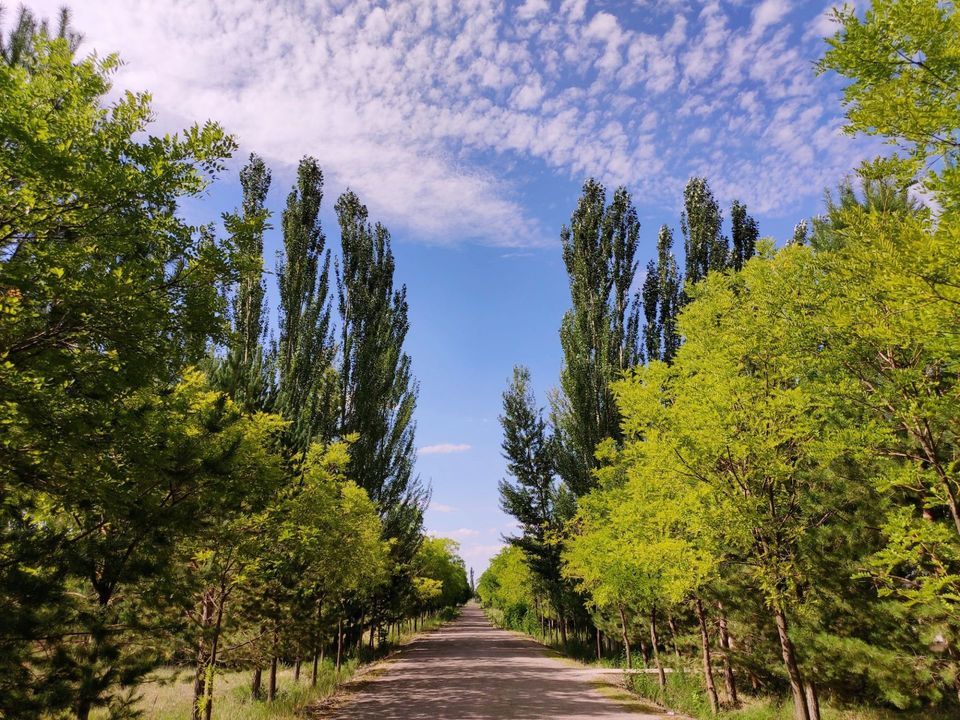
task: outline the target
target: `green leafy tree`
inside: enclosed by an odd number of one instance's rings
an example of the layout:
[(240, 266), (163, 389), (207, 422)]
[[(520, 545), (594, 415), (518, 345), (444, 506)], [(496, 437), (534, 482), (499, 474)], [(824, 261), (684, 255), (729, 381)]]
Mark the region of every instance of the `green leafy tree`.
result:
[[(276, 361), (278, 369), (277, 403), (281, 414), (291, 423), (289, 431), (291, 450), (303, 454), (314, 440), (329, 441), (335, 433), (336, 380), (333, 368), (335, 349), (332, 334), (329, 277), (330, 256), (318, 216), (323, 196), (323, 174), (316, 160), (308, 157), (300, 161), (295, 185), (289, 194), (281, 220), (284, 248), (277, 267), (279, 295), (279, 344)], [(263, 183), (263, 177), (251, 176), (250, 183)], [(260, 188), (251, 185), (251, 194), (263, 192)]]
[(599, 442), (608, 437), (619, 437), (619, 417), (608, 384), (639, 360), (639, 303), (631, 301), (630, 293), (637, 266), (635, 258), (640, 226), (629, 193), (623, 188), (616, 189), (611, 203), (607, 205), (605, 188), (594, 180), (587, 180), (570, 224), (562, 229), (563, 258), (569, 279), (572, 308), (565, 314), (560, 332), (563, 360), (559, 393), (553, 400), (553, 423), (559, 442), (557, 470), (571, 491), (578, 496), (593, 486), (594, 452)]
[(721, 271), (727, 268), (729, 260), (727, 239), (721, 234), (722, 212), (705, 177), (692, 177), (684, 188), (684, 207), (681, 217), (681, 228), (684, 238), (685, 268), (684, 276), (686, 292), (689, 295), (689, 288), (704, 278), (712, 271)]
[(903, 188), (919, 179), (937, 194), (944, 209), (951, 213), (960, 209), (960, 60), (956, 49), (960, 44), (960, 17), (953, 3), (934, 0), (875, 0), (861, 18), (850, 5), (834, 10), (839, 29), (828, 41), (830, 48), (818, 65), (820, 73), (833, 70), (851, 81), (843, 92), (848, 123), (845, 129), (851, 134), (864, 133), (884, 138), (906, 154), (906, 161), (887, 166), (895, 171)]
[[(119, 589), (146, 577), (162, 578), (169, 567), (169, 544), (190, 526), (187, 512), (203, 475), (153, 448), (178, 430), (156, 421), (167, 409), (185, 363), (206, 351), (196, 338), (223, 338), (226, 303), (221, 291), (229, 270), (224, 248), (183, 224), (174, 211), (180, 199), (200, 194), (234, 144), (217, 125), (194, 126), (178, 136), (150, 137), (147, 96), (129, 93), (109, 103), (110, 77), (119, 65), (116, 56), (76, 59), (68, 39), (48, 39), (39, 33), (15, 63), (0, 63), (0, 101), (5, 109), (0, 120), (0, 176), (7, 191), (0, 203), (0, 402), (4, 431), (0, 440), (3, 521), (0, 536), (5, 561), (0, 592), (5, 607), (23, 609), (4, 616), (2, 694), (16, 715), (28, 715), (33, 709), (72, 706), (80, 717), (111, 696), (117, 682), (135, 677), (125, 646), (109, 628), (115, 616), (111, 601)], [(180, 473), (167, 491), (155, 484), (169, 472)], [(79, 605), (66, 599), (68, 590), (84, 598)], [(108, 668), (102, 664), (104, 653), (117, 655)]]
[(738, 201), (734, 201), (731, 208), (732, 243), (730, 264), (733, 269), (739, 271), (748, 260), (755, 254), (759, 235), (759, 230), (755, 219), (748, 214), (746, 206)]

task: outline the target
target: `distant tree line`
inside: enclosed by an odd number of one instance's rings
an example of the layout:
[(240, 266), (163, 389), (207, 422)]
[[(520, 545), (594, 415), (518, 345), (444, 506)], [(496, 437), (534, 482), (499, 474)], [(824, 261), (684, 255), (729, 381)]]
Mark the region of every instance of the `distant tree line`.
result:
[[(953, 4), (924, 0), (876, 0), (865, 13), (837, 10), (838, 30), (818, 68), (845, 76), (848, 131), (876, 134), (897, 146), (899, 154), (868, 162), (826, 199), (826, 214), (800, 224), (782, 247), (760, 237), (757, 224), (739, 201), (731, 205), (728, 241), (720, 207), (704, 178), (692, 178), (685, 188), (681, 218), (683, 273), (673, 254), (671, 228), (662, 227), (639, 291), (631, 300), (639, 228), (629, 195), (620, 187), (608, 204), (603, 187), (590, 179), (562, 239), (573, 305), (560, 326), (564, 363), (547, 419), (530, 390), (530, 372), (518, 367), (504, 396), (503, 447), (511, 478), (500, 483), (503, 508), (519, 520), (520, 530), (479, 581), (479, 595), (506, 625), (555, 637), (572, 650), (620, 654), (627, 666), (640, 662), (658, 671), (632, 680), (638, 690), (662, 702), (681, 702), (678, 688), (692, 687), (699, 700), (679, 709), (707, 715), (739, 707), (744, 693), (788, 697), (798, 720), (820, 720), (822, 703), (923, 709), (951, 717), (960, 710), (960, 509), (960, 426), (958, 310), (960, 306), (960, 16)], [(912, 191), (918, 185), (932, 201), (922, 205)]]
[(78, 36), (63, 13), (56, 33), (24, 9), (0, 49), (0, 438), (0, 717), (51, 717), (62, 712), (83, 720), (99, 707), (118, 717), (136, 714), (137, 682), (161, 663), (195, 667), (193, 717), (211, 718), (216, 677), (225, 668), (250, 670), (252, 698), (275, 699), (278, 663), (307, 664), (315, 684), (319, 668), (384, 643), (389, 627), (467, 600), (471, 592), (454, 542), (424, 538), (423, 513), (429, 493), (413, 473), (417, 386), (404, 345), (409, 322), (405, 287), (395, 287), (390, 235), (350, 190), (335, 203), (341, 246), (332, 254), (319, 218), (325, 179), (316, 159), (303, 158), (278, 223), (283, 244), (274, 265), (280, 305), (275, 331), (265, 304), (264, 237), (273, 219), (265, 204), (272, 173), (255, 154), (240, 172), (241, 206), (216, 224), (191, 228), (177, 212), (181, 201), (199, 197), (237, 146), (215, 123), (197, 124), (175, 135), (151, 136), (149, 96), (131, 93), (109, 100), (116, 55), (77, 57)]

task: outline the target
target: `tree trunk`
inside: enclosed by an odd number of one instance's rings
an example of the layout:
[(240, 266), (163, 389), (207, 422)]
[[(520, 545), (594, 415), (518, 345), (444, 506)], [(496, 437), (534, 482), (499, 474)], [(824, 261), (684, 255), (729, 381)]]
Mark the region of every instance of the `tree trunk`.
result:
[(627, 669), (632, 669), (632, 664), (631, 651), (628, 634), (626, 618), (622, 605), (618, 604), (617, 606), (621, 622), (622, 636), (625, 652), (625, 656)]
[(671, 633), (671, 639), (675, 655), (678, 662), (681, 660), (681, 656), (677, 639), (678, 637), (678, 632), (674, 621), (672, 615), (668, 615), (668, 623)]
[(373, 652), (374, 648), (374, 644), (376, 624), (372, 622), (370, 629), (368, 646), (371, 653)]
[(268, 701), (273, 702), (276, 696), (278, 659), (275, 653), (271, 659), (269, 679), (268, 690)]
[(788, 676), (794, 701), (796, 720), (811, 720), (807, 703), (802, 676), (799, 669), (793, 644), (789, 637), (786, 617), (781, 607), (777, 605), (774, 610), (774, 615), (782, 652), (782, 656)]
[(311, 687), (316, 687), (318, 682), (318, 678), (319, 664), (320, 656), (319, 651), (315, 651), (313, 658), (312, 666)]
[(294, 678), (295, 682), (299, 682), (301, 671), (301, 658), (297, 657), (295, 661)]
[(251, 696), (254, 700), (258, 700), (261, 698), (262, 690), (262, 668), (256, 667), (253, 672), (251, 686)]
[(566, 617), (560, 616), (560, 625), (561, 643), (563, 648), (566, 648), (568, 644), (567, 625)]
[(221, 583), (220, 594), (220, 600), (217, 606), (217, 612), (211, 644), (211, 651), (209, 661), (209, 670), (206, 682), (206, 700), (204, 708), (204, 720), (211, 720), (212, 716), (213, 698), (213, 685), (218, 654), (219, 640), (221, 634), (223, 617), (227, 594), (226, 587)]
[(728, 624), (722, 602), (718, 601), (717, 606), (719, 614), (719, 624), (720, 644), (722, 653), (725, 689), (728, 701), (733, 708), (739, 707), (739, 703), (732, 665), (732, 641), (728, 631)]
[(596, 655), (598, 661), (602, 660), (602, 652), (601, 648), (602, 644), (601, 639), (601, 632), (599, 628), (595, 628), (596, 648)]
[(341, 617), (338, 620), (337, 642), (336, 665), (336, 670), (339, 677), (342, 661), (343, 637), (343, 621)]
[(650, 636), (653, 656), (658, 674), (658, 680), (661, 688), (666, 687), (666, 681), (665, 672), (659, 657), (658, 644), (658, 640), (656, 628), (656, 607), (651, 608), (650, 623)]
[(719, 702), (712, 671), (712, 667), (710, 645), (705, 613), (701, 599), (698, 597), (695, 601), (695, 607), (700, 629), (704, 675), (707, 693), (713, 715), (716, 715), (719, 710)]
[(208, 589), (203, 592), (200, 602), (200, 631), (196, 661), (193, 696), (192, 711), (191, 716), (193, 720), (201, 720), (203, 713), (203, 703), (207, 694), (206, 687), (206, 672), (208, 661), (208, 655), (205, 636), (207, 627), (213, 623), (213, 608), (212, 589)]
[(820, 720), (820, 709), (818, 693), (816, 688), (816, 684), (810, 680), (805, 683), (805, 691), (808, 712), (811, 720)]

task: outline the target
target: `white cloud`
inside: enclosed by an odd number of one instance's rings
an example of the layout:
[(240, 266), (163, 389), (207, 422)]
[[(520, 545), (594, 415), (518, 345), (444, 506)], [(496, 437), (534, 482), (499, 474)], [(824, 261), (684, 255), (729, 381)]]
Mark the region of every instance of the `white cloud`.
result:
[(764, 32), (767, 28), (781, 21), (791, 9), (788, 0), (764, 0), (753, 10), (752, 19), (751, 36), (758, 36)]
[(432, 500), (429, 506), (429, 510), (436, 512), (443, 513), (450, 513), (457, 512), (457, 508), (446, 504), (437, 502)]
[(480, 536), (480, 532), (471, 528), (460, 528), (452, 530), (431, 531), (430, 534), (436, 537), (444, 537), (458, 540), (467, 538)]
[(472, 446), (464, 443), (458, 444), (444, 443), (421, 447), (418, 450), (418, 455), (424, 455), (447, 454), (459, 453), (469, 451)]
[[(769, 130), (780, 107), (798, 100), (808, 106), (831, 90), (826, 79), (815, 80), (810, 65), (822, 49), (811, 28), (821, 29), (822, 19), (791, 25), (791, 2), (767, 0), (753, 6), (748, 27), (735, 27), (735, 14), (721, 1), (645, 3), (658, 18), (671, 11), (657, 32), (610, 5), (594, 13), (585, 0), (565, 0), (552, 12), (544, 0), (529, 0), (518, 6), (491, 0), (452, 3), (445, 0), (359, 2), (280, 0), (268, 4), (253, 0), (100, 0), (75, 4), (75, 23), (87, 36), (87, 48), (120, 52), (126, 63), (118, 78), (119, 87), (151, 90), (161, 131), (213, 117), (239, 136), (244, 151), (259, 151), (273, 164), (290, 169), (304, 153), (318, 156), (327, 174), (329, 193), (351, 186), (364, 198), (373, 216), (427, 241), (449, 243), (474, 240), (516, 248), (549, 242), (554, 230), (542, 228), (522, 202), (518, 186), (536, 176), (523, 174), (523, 160), (540, 164), (558, 176), (576, 179), (593, 174), (608, 184), (625, 183), (648, 203), (676, 203), (677, 189), (694, 172), (707, 172), (716, 188), (732, 188), (757, 211), (781, 211), (818, 194), (857, 162), (863, 146), (819, 132), (841, 116), (838, 102), (814, 121)], [(62, 0), (31, 0), (32, 8), (53, 15)], [(506, 181), (500, 167), (521, 168)], [(747, 92), (753, 98), (747, 105), (737, 102)]]

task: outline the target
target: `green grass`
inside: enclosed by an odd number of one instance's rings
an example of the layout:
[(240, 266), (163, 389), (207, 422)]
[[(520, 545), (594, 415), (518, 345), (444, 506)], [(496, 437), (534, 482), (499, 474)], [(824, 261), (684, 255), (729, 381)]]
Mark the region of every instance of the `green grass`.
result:
[[(338, 684), (350, 678), (356, 670), (357, 663), (351, 660), (342, 667), (339, 679), (332, 663), (328, 659), (321, 667), (316, 688), (311, 686), (311, 666), (305, 665), (302, 669), (300, 681), (295, 681), (293, 667), (282, 667), (278, 672), (278, 686), (277, 697), (272, 703), (252, 700), (250, 690), (252, 673), (248, 671), (218, 673), (214, 682), (214, 699), (213, 718), (220, 720), (293, 720), (300, 717), (303, 708), (328, 696), (337, 688)], [(157, 720), (190, 720), (193, 695), (193, 669), (166, 667), (152, 672), (136, 690), (139, 699), (135, 707), (143, 712), (145, 717)], [(94, 720), (104, 720), (110, 716), (104, 708), (93, 712)], [(266, 670), (263, 677), (265, 691), (268, 679)]]
[[(627, 686), (633, 692), (664, 707), (689, 715), (700, 720), (713, 720), (713, 716), (698, 673), (673, 672), (667, 676), (667, 688), (660, 688), (656, 676), (639, 674), (627, 676)], [(943, 710), (917, 711), (899, 711), (869, 706), (849, 707), (834, 707), (828, 700), (821, 703), (821, 720), (948, 720)], [(794, 716), (792, 701), (788, 698), (744, 696), (742, 708), (723, 710), (719, 716), (720, 720), (793, 720)]]
[[(352, 677), (361, 663), (355, 657), (344, 662), (338, 678), (333, 662), (328, 659), (321, 665), (316, 688), (311, 686), (312, 664), (304, 662), (299, 682), (294, 680), (294, 669), (290, 666), (283, 666), (278, 670), (277, 697), (273, 702), (252, 699), (250, 689), (252, 674), (251, 670), (218, 672), (214, 681), (213, 720), (302, 720), (304, 708), (328, 697), (336, 691), (339, 685)], [(193, 697), (193, 667), (162, 667), (149, 674), (133, 693), (139, 698), (133, 706), (151, 720), (190, 720)], [(413, 637), (415, 633), (408, 629), (397, 636), (392, 634), (389, 644), (370, 653), (365, 645), (361, 653), (363, 661), (374, 661)], [(459, 612), (450, 611), (426, 619), (416, 633), (433, 630), (458, 616)], [(109, 712), (101, 707), (92, 713), (93, 720), (108, 720)], [(262, 681), (265, 694), (268, 681), (268, 670), (264, 669)]]

